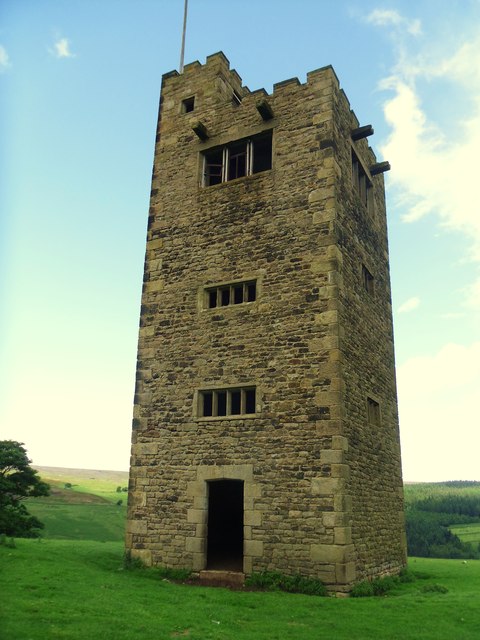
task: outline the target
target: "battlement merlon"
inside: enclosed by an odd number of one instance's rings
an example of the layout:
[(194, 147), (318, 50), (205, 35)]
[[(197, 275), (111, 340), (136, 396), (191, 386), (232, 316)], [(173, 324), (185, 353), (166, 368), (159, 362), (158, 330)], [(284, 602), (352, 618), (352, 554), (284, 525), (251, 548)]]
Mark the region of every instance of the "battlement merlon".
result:
[[(195, 96), (195, 108), (197, 112), (208, 106), (218, 106), (218, 101), (229, 102), (232, 98), (239, 103), (246, 99), (246, 104), (259, 102), (266, 99), (274, 102), (283, 98), (290, 100), (303, 100), (310, 91), (320, 98), (328, 94), (334, 96), (334, 100), (343, 101), (343, 107), (350, 112), (350, 127), (352, 131), (359, 128), (361, 124), (351, 107), (348, 98), (340, 85), (338, 77), (332, 65), (328, 65), (312, 70), (306, 74), (307, 81), (303, 83), (296, 77), (287, 79), (274, 84), (272, 93), (268, 93), (263, 87), (252, 91), (242, 83), (242, 78), (234, 69), (230, 69), (230, 62), (222, 51), (207, 56), (205, 64), (202, 64), (197, 60), (185, 65), (183, 73), (173, 70), (162, 75), (161, 112), (180, 113), (179, 104), (185, 99)], [(375, 154), (365, 140), (360, 140), (357, 144), (369, 157), (369, 162), (374, 165), (377, 161)]]
[[(243, 85), (241, 76), (234, 69), (230, 69), (230, 62), (223, 52), (220, 52), (207, 56), (204, 66), (198, 60), (186, 65), (182, 74), (175, 70), (163, 74), (162, 79), (162, 92), (172, 83), (175, 88), (181, 83), (187, 83), (194, 76), (201, 70), (207, 73), (216, 73), (221, 75), (228, 81), (232, 88), (238, 91), (242, 96), (250, 92), (249, 88)], [(287, 79), (274, 84), (273, 89), (273, 94), (280, 90), (281, 92), (285, 86), (292, 84), (296, 86), (315, 85), (319, 80), (324, 81), (326, 71), (331, 74), (338, 89), (341, 87), (337, 76), (332, 66), (328, 65), (314, 70), (307, 73), (307, 83), (302, 83), (296, 78)], [(262, 88), (255, 90), (255, 94), (259, 91), (267, 95), (271, 95)]]

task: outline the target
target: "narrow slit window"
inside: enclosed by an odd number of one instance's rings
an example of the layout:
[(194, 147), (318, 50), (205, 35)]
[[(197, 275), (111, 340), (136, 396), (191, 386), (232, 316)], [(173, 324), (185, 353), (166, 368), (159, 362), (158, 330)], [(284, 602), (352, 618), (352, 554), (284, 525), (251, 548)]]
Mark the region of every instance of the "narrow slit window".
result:
[(245, 389), (245, 413), (250, 414), (255, 413), (256, 409), (256, 392), (255, 388)]
[(203, 416), (213, 416), (213, 392), (203, 392), (201, 396), (202, 400), (202, 405), (201, 410)]
[(380, 404), (371, 398), (369, 396), (367, 399), (367, 411), (368, 423), (372, 425), (379, 426), (380, 424)]
[(221, 292), (221, 306), (228, 306), (230, 303), (231, 298), (230, 295), (230, 289), (229, 287), (227, 288), (221, 289), (220, 294)]
[(363, 287), (370, 295), (374, 295), (374, 277), (366, 267), (362, 264), (362, 275)]
[(272, 132), (270, 131), (266, 135), (258, 137), (252, 151), (253, 159), (253, 164), (252, 173), (258, 173), (272, 168)]
[(235, 90), (233, 90), (232, 99), (232, 101), (235, 106), (239, 106), (241, 104), (242, 100), (242, 98), (239, 93)]
[(234, 304), (239, 304), (243, 303), (243, 289), (244, 289), (243, 285), (238, 285), (233, 287), (234, 295), (234, 301), (233, 299)]
[(354, 187), (357, 192), (362, 203), (369, 209), (371, 208), (373, 201), (373, 186), (364, 168), (353, 150), (352, 151), (352, 182)]
[(241, 414), (241, 391), (239, 390), (235, 390), (231, 392), (231, 414), (233, 415), (237, 415)]
[(254, 282), (252, 283), (248, 283), (246, 284), (247, 292), (247, 302), (251, 302), (255, 301), (256, 297), (256, 283)]
[(226, 416), (227, 414), (227, 392), (225, 391), (218, 391), (216, 392), (217, 404), (217, 410), (216, 415), (219, 416)]

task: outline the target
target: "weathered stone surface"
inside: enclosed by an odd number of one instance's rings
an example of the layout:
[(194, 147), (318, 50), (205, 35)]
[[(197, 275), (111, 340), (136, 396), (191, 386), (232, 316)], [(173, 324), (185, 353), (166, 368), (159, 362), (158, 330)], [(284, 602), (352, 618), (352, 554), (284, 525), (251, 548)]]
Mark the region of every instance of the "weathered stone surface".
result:
[[(350, 132), (360, 126), (330, 66), (310, 72), (304, 85), (294, 79), (275, 85), (273, 93), (248, 92), (221, 52), (185, 67), (184, 74), (168, 73), (163, 78), (152, 185), (140, 325), (126, 547), (152, 564), (203, 570), (208, 566), (209, 498), (211, 483), (237, 480), (243, 486), (243, 573), (266, 570), (315, 576), (325, 581), (332, 591), (346, 592), (356, 580), (398, 572), (405, 562), (401, 473), (383, 175), (370, 176), (367, 168), (377, 161), (365, 138), (353, 143)], [(272, 130), (272, 167), (267, 170), (208, 187), (202, 186), (203, 152)], [(200, 411), (201, 390), (256, 387), (255, 413), (204, 418)], [(206, 308), (206, 288), (256, 280), (256, 301)], [(369, 196), (362, 199), (352, 179), (352, 158), (360, 167)], [(267, 99), (274, 117), (265, 121), (257, 110), (258, 98)], [(369, 421), (367, 397), (380, 404), (380, 421)], [(211, 137), (202, 143), (192, 130), (192, 123), (201, 121)], [(194, 97), (194, 111), (183, 113), (182, 101)], [(365, 269), (373, 279), (369, 290), (365, 284)]]

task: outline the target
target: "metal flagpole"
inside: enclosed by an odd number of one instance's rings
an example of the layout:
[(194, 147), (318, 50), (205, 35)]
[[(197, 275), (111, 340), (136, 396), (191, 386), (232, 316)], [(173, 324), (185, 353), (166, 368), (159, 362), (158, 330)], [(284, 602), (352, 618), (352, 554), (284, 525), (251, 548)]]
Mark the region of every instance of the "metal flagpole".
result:
[(180, 61), (179, 72), (183, 74), (184, 62), (185, 40), (187, 18), (188, 0), (185, 0), (184, 11), (184, 17), (183, 26), (182, 39), (181, 48)]

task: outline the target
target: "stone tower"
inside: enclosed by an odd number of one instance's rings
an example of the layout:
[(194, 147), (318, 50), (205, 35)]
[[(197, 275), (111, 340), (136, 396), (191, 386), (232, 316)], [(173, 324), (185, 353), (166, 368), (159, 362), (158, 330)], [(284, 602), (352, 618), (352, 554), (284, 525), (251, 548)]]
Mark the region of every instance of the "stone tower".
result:
[(331, 66), (310, 72), (304, 85), (294, 78), (274, 85), (273, 94), (247, 89), (222, 52), (208, 57), (205, 65), (195, 62), (163, 76), (152, 184), (139, 338), (126, 548), (147, 564), (181, 568), (238, 570), (247, 574), (269, 570), (321, 578), (333, 592), (348, 591), (356, 581), (398, 572), (405, 564), (402, 488), (383, 172), (390, 166), (377, 161), (365, 138), (373, 133), (372, 126), (360, 126)]

